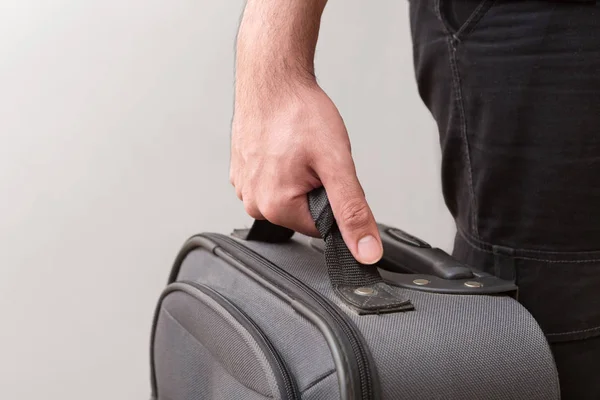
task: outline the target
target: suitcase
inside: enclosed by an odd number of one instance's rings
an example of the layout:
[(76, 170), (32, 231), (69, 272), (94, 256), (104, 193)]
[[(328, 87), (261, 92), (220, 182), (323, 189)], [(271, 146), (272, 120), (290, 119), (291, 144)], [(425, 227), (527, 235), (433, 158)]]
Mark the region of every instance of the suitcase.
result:
[(385, 257), (375, 266), (363, 266), (357, 263), (345, 247), (323, 188), (309, 193), (309, 207), (318, 229), (326, 240), (309, 238), (260, 220), (248, 230), (238, 230), (232, 235), (205, 233), (188, 239), (176, 259), (166, 289), (160, 297), (154, 319), (151, 343), (152, 400), (247, 400), (270, 399), (301, 400), (498, 399), (552, 400), (560, 398), (557, 372), (546, 339), (534, 319), (516, 300), (517, 289), (515, 285), (462, 264), (444, 252), (398, 229), (380, 225)]

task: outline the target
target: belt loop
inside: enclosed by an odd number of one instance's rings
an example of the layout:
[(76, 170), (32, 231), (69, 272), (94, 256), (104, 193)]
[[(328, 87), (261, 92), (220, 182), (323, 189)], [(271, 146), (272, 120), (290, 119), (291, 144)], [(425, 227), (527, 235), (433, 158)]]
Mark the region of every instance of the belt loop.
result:
[(494, 273), (498, 278), (513, 282), (517, 281), (516, 280), (516, 270), (514, 254), (515, 254), (515, 250), (512, 248), (501, 246), (493, 245), (492, 249), (494, 256)]

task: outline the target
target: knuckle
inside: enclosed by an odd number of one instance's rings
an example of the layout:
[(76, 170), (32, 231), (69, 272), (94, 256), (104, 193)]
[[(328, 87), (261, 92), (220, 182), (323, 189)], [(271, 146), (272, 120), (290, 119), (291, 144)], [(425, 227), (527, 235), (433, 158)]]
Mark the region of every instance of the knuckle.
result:
[(238, 181), (238, 184), (234, 186), (236, 194), (236, 195), (240, 200), (244, 201), (246, 196), (246, 202), (249, 197), (250, 197), (248, 193), (247, 196), (244, 195), (243, 185), (241, 185)]
[(343, 180), (349, 180), (354, 179), (355, 173), (355, 166), (352, 157), (347, 153), (341, 154), (338, 152), (325, 157), (321, 157), (315, 165), (323, 179), (338, 181)]
[(261, 212), (267, 220), (274, 223), (278, 223), (280, 220), (280, 214), (278, 210), (274, 205), (270, 204), (269, 204), (260, 208)]
[(277, 223), (281, 221), (282, 210), (284, 209), (284, 202), (279, 198), (272, 196), (269, 200), (264, 202), (260, 209), (265, 218), (273, 223)]
[(340, 210), (340, 214), (342, 222), (346, 227), (353, 230), (362, 229), (368, 226), (370, 222), (370, 212), (366, 202), (360, 199), (345, 201)]
[(244, 205), (245, 210), (247, 214), (253, 218), (258, 219), (262, 217), (255, 205), (249, 202), (245, 202)]

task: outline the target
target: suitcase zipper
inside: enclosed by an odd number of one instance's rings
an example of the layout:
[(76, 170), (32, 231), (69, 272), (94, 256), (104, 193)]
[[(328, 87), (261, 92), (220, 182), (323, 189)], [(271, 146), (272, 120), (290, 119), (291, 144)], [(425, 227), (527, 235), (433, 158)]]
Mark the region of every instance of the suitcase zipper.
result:
[(289, 371), (281, 357), (271, 342), (258, 325), (243, 311), (228, 299), (213, 289), (205, 285), (195, 282), (183, 280), (179, 282), (193, 287), (210, 297), (226, 309), (230, 308), (234, 310), (244, 322), (254, 328), (254, 331), (265, 345), (265, 349), (275, 362), (278, 371), (283, 380), (284, 387), (286, 395), (285, 399), (294, 400), (300, 400), (300, 394), (297, 389)]
[(163, 299), (170, 293), (174, 291), (180, 291), (182, 290), (172, 286), (179, 285), (188, 286), (203, 293), (229, 312), (234, 318), (248, 330), (250, 334), (258, 338), (262, 343), (261, 349), (267, 353), (277, 372), (282, 379), (283, 388), (285, 392), (285, 396), (282, 400), (300, 400), (301, 394), (298, 390), (292, 377), (281, 357), (271, 342), (258, 325), (243, 311), (228, 299), (215, 290), (205, 285), (191, 281), (183, 280), (170, 285), (163, 293), (159, 302), (159, 309)]
[(376, 398), (373, 383), (373, 378), (369, 362), (369, 355), (361, 339), (362, 335), (358, 331), (350, 319), (325, 297), (287, 272), (277, 266), (268, 260), (229, 237), (221, 234), (202, 234), (201, 236), (208, 238), (224, 246), (226, 251), (228, 247), (243, 253), (262, 267), (264, 267), (295, 286), (314, 301), (318, 303), (327, 314), (330, 319), (336, 326), (340, 327), (348, 340), (357, 366), (360, 382), (360, 392), (356, 398), (362, 400), (371, 400)]

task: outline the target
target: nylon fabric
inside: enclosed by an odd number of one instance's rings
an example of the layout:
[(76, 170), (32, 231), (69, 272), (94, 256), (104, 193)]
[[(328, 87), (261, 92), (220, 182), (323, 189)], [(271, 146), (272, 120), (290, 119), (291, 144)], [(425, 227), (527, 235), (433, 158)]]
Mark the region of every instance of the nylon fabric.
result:
[[(206, 284), (219, 292), (226, 297), (252, 319), (268, 337), (284, 361), (293, 376), (300, 391), (304, 391), (320, 378), (335, 368), (328, 345), (319, 330), (307, 320), (296, 312), (287, 304), (232, 266), (208, 252), (203, 250), (197, 250), (190, 253), (182, 265), (178, 280), (188, 280)], [(328, 285), (327, 278), (324, 283)]]
[(334, 370), (333, 372), (302, 393), (302, 400), (326, 400), (339, 399), (339, 389), (337, 383), (337, 377)]
[[(354, 321), (370, 342), (372, 352), (382, 376), (382, 385), (388, 398), (429, 399), (545, 399), (558, 398), (559, 389), (556, 381), (545, 381), (540, 377), (551, 377), (555, 375), (554, 363), (548, 351), (540, 352), (547, 344), (536, 323), (530, 317), (525, 320), (521, 306), (510, 298), (493, 298), (487, 296), (479, 299), (468, 296), (412, 296), (418, 312), (399, 319), (366, 317)], [(392, 336), (384, 334), (391, 330), (396, 333)], [(399, 374), (391, 371), (405, 371)]]
[(182, 292), (171, 292), (163, 301), (162, 306), (166, 312), (194, 337), (221, 363), (222, 367), (226, 370), (243, 385), (263, 395), (271, 397), (280, 392), (275, 376), (276, 366), (270, 365), (264, 351), (257, 342), (260, 338), (253, 337), (239, 322), (211, 298), (201, 293), (197, 293), (193, 296)]
[(559, 398), (558, 380), (553, 360), (545, 338), (535, 321), (521, 305), (508, 297), (443, 295), (393, 288), (400, 294), (409, 298), (415, 306), (415, 311), (385, 315), (358, 316), (338, 299), (324, 278), (325, 265), (323, 255), (309, 246), (306, 237), (297, 234), (295, 239), (286, 244), (274, 245), (249, 242), (245, 244), (330, 299), (349, 315), (363, 334), (377, 365), (384, 400), (408, 399), (421, 400), (442, 399), (446, 400), (471, 399), (501, 400), (509, 399), (546, 400)]
[[(377, 400), (453, 400), (474, 399), (497, 400), (519, 399), (528, 400), (551, 400), (559, 398), (558, 378), (550, 350), (543, 334), (534, 320), (520, 304), (507, 297), (441, 295), (390, 287), (398, 296), (409, 297), (415, 307), (414, 312), (359, 316), (340, 299), (327, 278), (327, 270), (323, 254), (311, 247), (306, 237), (298, 235), (285, 245), (259, 242), (240, 242), (319, 292), (346, 313), (361, 333), (372, 357), (372, 364), (378, 372), (381, 397)], [(243, 272), (207, 250), (195, 250), (188, 255), (181, 268), (178, 280), (192, 280), (209, 286), (231, 301), (258, 325), (281, 356), (301, 392), (302, 400), (326, 400), (339, 398), (339, 382), (330, 351), (320, 331), (287, 304)], [(232, 340), (232, 334), (213, 327), (215, 319), (183, 306), (183, 302), (173, 308), (168, 295), (165, 304), (175, 310), (181, 310), (181, 319), (195, 335), (200, 334), (201, 343), (179, 325), (161, 315), (157, 329), (155, 353), (159, 400), (189, 400), (260, 399), (266, 397), (240, 383), (250, 381), (255, 386), (260, 379), (252, 360), (254, 351), (244, 353), (242, 343)], [(235, 358), (239, 358), (240, 369), (223, 368), (223, 364), (239, 362)], [(223, 350), (210, 352), (206, 346)], [(209, 334), (216, 343), (204, 339)], [(205, 329), (217, 329), (210, 334)]]
[(224, 368), (219, 360), (214, 357), (209, 350), (185, 329), (171, 316), (163, 310), (160, 315), (160, 322), (157, 327), (155, 344), (156, 366), (158, 389), (158, 400), (196, 400), (200, 399), (223, 400), (239, 399), (256, 400), (268, 400), (274, 398), (259, 393), (243, 385)]

